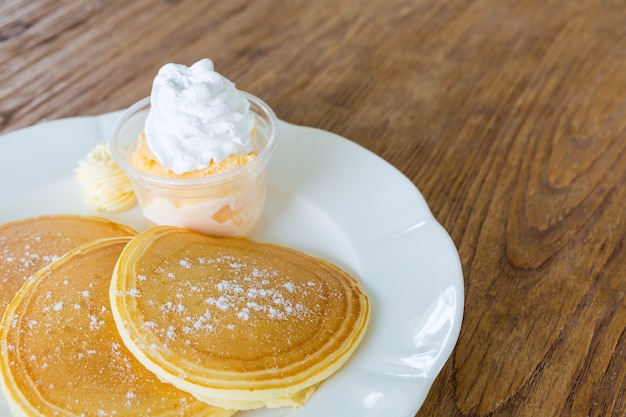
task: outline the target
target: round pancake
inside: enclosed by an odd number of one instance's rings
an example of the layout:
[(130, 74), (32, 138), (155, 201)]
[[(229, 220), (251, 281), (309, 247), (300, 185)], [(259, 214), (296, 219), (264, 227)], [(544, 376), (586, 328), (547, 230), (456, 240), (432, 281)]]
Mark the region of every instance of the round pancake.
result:
[(222, 417), (234, 415), (234, 411), (222, 410), (208, 405), (166, 383), (161, 382), (128, 352), (118, 334), (110, 309), (108, 292), (111, 274), (119, 255), (131, 237), (119, 237), (92, 241), (80, 246), (34, 274), (23, 286), (9, 305), (0, 326), (1, 387), (15, 416), (74, 416), (79, 417), (124, 416), (218, 416)]
[(169, 382), (213, 405), (243, 410), (262, 407), (301, 406), (312, 394), (318, 384), (335, 372), (348, 360), (364, 336), (369, 319), (369, 300), (355, 279), (337, 267), (325, 261), (279, 245), (255, 242), (245, 238), (211, 237), (169, 226), (151, 228), (134, 238), (120, 256), (112, 279), (110, 293), (113, 315), (122, 338), (131, 352), (162, 380)]
[(51, 215), (22, 219), (0, 225), (0, 318), (18, 290), (30, 276), (42, 267), (50, 263), (78, 245), (99, 238), (137, 235), (136, 231), (126, 226), (98, 217), (71, 215)]

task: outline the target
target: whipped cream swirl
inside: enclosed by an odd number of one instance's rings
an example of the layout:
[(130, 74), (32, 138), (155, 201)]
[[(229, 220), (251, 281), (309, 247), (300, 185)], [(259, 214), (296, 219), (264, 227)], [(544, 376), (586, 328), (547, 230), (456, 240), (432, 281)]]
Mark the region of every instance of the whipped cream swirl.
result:
[(255, 122), (255, 118), (245, 94), (236, 89), (233, 83), (215, 71), (212, 61), (208, 59), (203, 59), (190, 66), (170, 63), (163, 66), (154, 79), (151, 94), (151, 106), (145, 125), (145, 133), (148, 146), (163, 167), (179, 174), (206, 168), (212, 163), (218, 163), (230, 155), (237, 154), (247, 154), (254, 150), (252, 132)]
[(130, 208), (137, 202), (132, 183), (121, 168), (113, 161), (108, 143), (104, 142), (99, 144), (87, 154), (85, 158), (81, 159), (75, 171), (80, 186), (83, 192), (84, 200), (89, 208), (99, 211), (122, 211)]

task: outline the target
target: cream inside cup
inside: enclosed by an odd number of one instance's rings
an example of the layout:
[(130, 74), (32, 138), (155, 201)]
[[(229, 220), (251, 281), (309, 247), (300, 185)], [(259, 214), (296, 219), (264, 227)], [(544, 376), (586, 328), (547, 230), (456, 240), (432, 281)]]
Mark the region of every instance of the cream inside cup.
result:
[(255, 96), (243, 92), (255, 117), (254, 138), (255, 157), (245, 164), (230, 171), (198, 178), (181, 178), (157, 176), (143, 171), (132, 164), (133, 153), (136, 152), (150, 107), (150, 98), (148, 97), (134, 104), (121, 115), (114, 127), (110, 143), (112, 157), (132, 181), (138, 202), (147, 221), (155, 225), (170, 225), (188, 228), (208, 235), (245, 235), (256, 225), (261, 216), (265, 202), (267, 165), (276, 147), (278, 139), (277, 119), (270, 107)]

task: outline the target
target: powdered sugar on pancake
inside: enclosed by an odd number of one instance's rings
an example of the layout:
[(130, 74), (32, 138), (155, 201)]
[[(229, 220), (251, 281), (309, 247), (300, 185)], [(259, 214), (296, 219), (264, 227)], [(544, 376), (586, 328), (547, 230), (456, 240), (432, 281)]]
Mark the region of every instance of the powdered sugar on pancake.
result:
[[(240, 331), (255, 323), (271, 321), (291, 321), (296, 328), (300, 324), (319, 315), (303, 302), (303, 298), (312, 296), (321, 300), (326, 300), (321, 284), (312, 280), (298, 282), (283, 276), (279, 276), (279, 272), (267, 264), (258, 264), (254, 259), (246, 257), (236, 258), (230, 255), (225, 255), (212, 258), (201, 257), (195, 258), (185, 257), (169, 263), (165, 262), (157, 268), (159, 275), (168, 278), (163, 283), (169, 296), (159, 304), (149, 297), (144, 302), (154, 311), (159, 311), (158, 316), (143, 323), (144, 329), (157, 336), (165, 346), (175, 342), (191, 345), (194, 338), (215, 335), (222, 335), (226, 332)], [(135, 282), (136, 288), (126, 290), (126, 294), (143, 292), (143, 285), (152, 281), (147, 274), (139, 273)], [(202, 279), (188, 280), (183, 272), (195, 268), (199, 269), (207, 275)], [(220, 279), (216, 279), (210, 273), (219, 273)]]

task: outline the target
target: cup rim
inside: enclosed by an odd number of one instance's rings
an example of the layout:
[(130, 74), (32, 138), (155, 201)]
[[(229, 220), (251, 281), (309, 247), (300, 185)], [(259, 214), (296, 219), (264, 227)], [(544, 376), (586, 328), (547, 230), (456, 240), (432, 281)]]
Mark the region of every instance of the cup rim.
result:
[(265, 115), (270, 134), (264, 147), (255, 158), (243, 165), (227, 172), (199, 178), (173, 178), (163, 177), (148, 173), (136, 168), (123, 157), (114, 138), (117, 136), (126, 120), (133, 114), (150, 105), (150, 95), (136, 102), (123, 111), (114, 124), (108, 141), (113, 159), (130, 177), (156, 185), (165, 186), (204, 186), (212, 184), (222, 184), (236, 180), (243, 176), (249, 171), (262, 170), (269, 161), (269, 158), (277, 146), (279, 137), (278, 120), (272, 108), (259, 98), (249, 93), (239, 90), (249, 101), (259, 107)]

